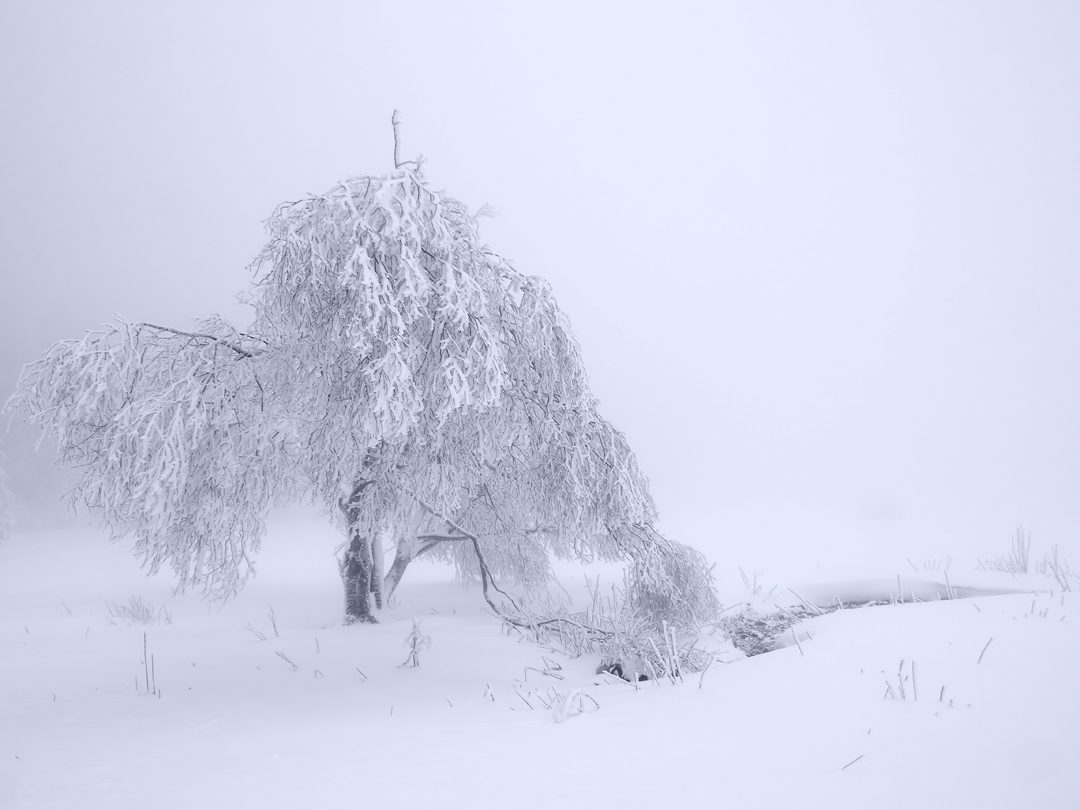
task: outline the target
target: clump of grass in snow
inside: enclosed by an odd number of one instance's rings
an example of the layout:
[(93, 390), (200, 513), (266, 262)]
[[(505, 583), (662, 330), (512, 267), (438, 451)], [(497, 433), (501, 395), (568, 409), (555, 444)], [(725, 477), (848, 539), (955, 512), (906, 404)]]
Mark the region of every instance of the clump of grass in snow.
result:
[(738, 569), (743, 583), (747, 591), (750, 591), (752, 595), (758, 595), (761, 590), (761, 586), (758, 581), (760, 572), (755, 572), (752, 585), (741, 566)]
[(944, 561), (937, 559), (927, 560), (923, 562), (921, 570), (910, 558), (906, 559), (915, 571), (933, 572), (948, 571), (952, 564), (952, 557), (950, 556)]
[(172, 625), (172, 616), (164, 606), (158, 609), (144, 601), (141, 597), (132, 596), (127, 605), (121, 605), (115, 602), (106, 602), (107, 610), (107, 619), (113, 624), (120, 620), (138, 624), (148, 625), (163, 624)]
[(1022, 525), (1017, 531), (1012, 541), (1010, 550), (1007, 554), (995, 559), (977, 560), (976, 569), (1014, 574), (1028, 573), (1031, 544), (1031, 537), (1030, 532), (1025, 536)]
[[(1013, 539), (1009, 553), (995, 559), (977, 560), (976, 569), (1014, 574), (1028, 573), (1031, 547), (1031, 537), (1030, 532), (1025, 536), (1023, 529), (1019, 527)], [(1078, 578), (1071, 570), (1067, 562), (1059, 557), (1058, 546), (1055, 544), (1050, 551), (1046, 552), (1042, 560), (1035, 563), (1035, 571), (1041, 575), (1054, 578), (1063, 591), (1072, 591), (1070, 580)]]
[(573, 716), (584, 713), (595, 711), (599, 709), (599, 705), (592, 696), (579, 690), (572, 690), (566, 693), (557, 692), (551, 704), (553, 721), (557, 723), (563, 722)]
[(1041, 575), (1054, 577), (1062, 591), (1072, 591), (1070, 579), (1076, 579), (1077, 575), (1072, 572), (1067, 561), (1059, 558), (1059, 551), (1056, 543), (1050, 551), (1046, 552), (1042, 561), (1036, 563), (1036, 569)]
[[(887, 689), (882, 699), (889, 698), (907, 701), (907, 691), (905, 684), (910, 680), (912, 691), (912, 699), (918, 700), (916, 673), (916, 661), (911, 661), (909, 667), (909, 676), (903, 673), (905, 661), (901, 659), (897, 674), (897, 687), (896, 691), (893, 690), (891, 682), (886, 677), (885, 681)], [(944, 685), (941, 692), (942, 697), (944, 693)]]

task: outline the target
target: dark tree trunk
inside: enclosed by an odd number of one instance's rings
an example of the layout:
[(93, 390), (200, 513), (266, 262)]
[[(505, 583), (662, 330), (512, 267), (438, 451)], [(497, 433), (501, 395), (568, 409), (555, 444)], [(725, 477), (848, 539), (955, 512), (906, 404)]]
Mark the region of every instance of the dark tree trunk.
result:
[(377, 590), (373, 587), (374, 569), (372, 554), (372, 538), (362, 535), (357, 524), (359, 517), (359, 507), (364, 491), (371, 482), (359, 481), (354, 486), (348, 500), (342, 500), (339, 505), (346, 518), (349, 544), (341, 565), (341, 574), (345, 591), (345, 621), (350, 624), (359, 622), (376, 623), (370, 604), (370, 591), (376, 590), (378, 604), (381, 608), (381, 587)]
[(357, 533), (352, 536), (342, 569), (342, 574), (345, 590), (345, 618), (347, 623), (365, 622), (372, 623), (376, 621), (371, 612), (369, 595), (372, 570), (369, 543)]

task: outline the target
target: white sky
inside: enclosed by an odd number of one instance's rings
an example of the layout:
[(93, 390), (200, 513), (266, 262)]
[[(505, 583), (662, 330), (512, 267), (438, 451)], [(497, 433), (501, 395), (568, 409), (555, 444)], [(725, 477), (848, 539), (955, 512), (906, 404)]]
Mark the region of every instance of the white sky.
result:
[[(475, 209), (489, 202), (501, 216), (483, 223), (484, 238), (521, 270), (547, 277), (574, 324), (606, 414), (626, 431), (651, 479), (667, 532), (716, 556), (750, 565), (785, 555), (812, 560), (820, 549), (912, 555), (1001, 554), (1020, 521), (1033, 532), (1037, 551), (1055, 542), (1080, 550), (1080, 8), (1066, 3), (849, 3), (554, 4), (262, 3), (140, 4), (5, 4), (0, 11), (0, 388), (10, 393), (20, 366), (58, 339), (76, 336), (116, 315), (182, 326), (213, 312), (245, 318), (232, 297), (248, 284), (247, 265), (263, 244), (262, 222), (278, 202), (324, 191), (343, 176), (386, 172), (392, 163), (391, 111), (402, 110), (404, 158), (424, 153), (430, 180)], [(12, 484), (29, 501), (44, 485), (43, 463), (27, 461), (27, 433), (7, 436)]]

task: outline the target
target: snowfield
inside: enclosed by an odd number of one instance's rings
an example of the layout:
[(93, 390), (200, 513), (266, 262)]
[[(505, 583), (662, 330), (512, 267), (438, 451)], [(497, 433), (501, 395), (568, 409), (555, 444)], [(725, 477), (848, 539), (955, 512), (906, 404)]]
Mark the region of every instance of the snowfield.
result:
[[(940, 572), (867, 571), (860, 580), (766, 583), (757, 594), (721, 587), (722, 602), (763, 605), (769, 588), (780, 605), (816, 604), (892, 598), (899, 572), (904, 590), (922, 601), (839, 610), (799, 623), (772, 652), (748, 659), (716, 632), (701, 640), (719, 659), (703, 674), (686, 674), (684, 682), (629, 682), (596, 673), (598, 656), (573, 658), (523, 639), (487, 611), (477, 587), (462, 588), (444, 566), (413, 564), (377, 626), (342, 626), (341, 585), (331, 555), (339, 537), (327, 524), (282, 521), (272, 527), (259, 560), (260, 573), (233, 602), (211, 606), (193, 594), (173, 596), (168, 574), (146, 579), (126, 549), (89, 530), (20, 534), (0, 544), (0, 808), (211, 808), (500, 807), (524, 808), (679, 807), (796, 808), (1070, 808), (1080, 806), (1080, 690), (1080, 594), (1061, 592), (1052, 579), (988, 574), (953, 565), (949, 581), (967, 598), (946, 599)], [(113, 615), (134, 596), (170, 614), (172, 623), (141, 624)], [(403, 667), (413, 621), (430, 644), (418, 650), (419, 667)], [(569, 594), (584, 593), (581, 571), (559, 571)]]

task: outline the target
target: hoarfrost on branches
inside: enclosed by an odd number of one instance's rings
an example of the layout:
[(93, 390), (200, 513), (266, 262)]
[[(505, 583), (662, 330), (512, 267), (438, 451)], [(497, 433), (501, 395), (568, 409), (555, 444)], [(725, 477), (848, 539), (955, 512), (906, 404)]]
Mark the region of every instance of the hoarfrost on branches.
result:
[(70, 495), (73, 506), (84, 505), (109, 527), (114, 537), (134, 536), (136, 552), (152, 572), (169, 563), (182, 585), (198, 585), (215, 595), (234, 594), (252, 570), (251, 554), (257, 550), (267, 510), (296, 492), (291, 464), (293, 436), (288, 421), (279, 418), (280, 403), (266, 392), (274, 386), (274, 356), (257, 355), (241, 347), (246, 339), (218, 319), (202, 322), (199, 333), (183, 333), (147, 324), (116, 323), (79, 340), (61, 341), (24, 369), (14, 401), (26, 410), (57, 440), (60, 463), (79, 468), (83, 474)]
[[(576, 341), (546, 282), (518, 272), (480, 242), (476, 223), (463, 204), (430, 188), (418, 169), (400, 168), (385, 176), (348, 179), (322, 195), (279, 206), (267, 222), (270, 240), (252, 265), (257, 276), (246, 300), (255, 311), (252, 326), (243, 333), (215, 317), (189, 332), (143, 323), (117, 322), (80, 340), (60, 342), (25, 370), (9, 406), (23, 409), (58, 442), (61, 461), (84, 472), (72, 498), (101, 516), (116, 537), (130, 535), (151, 572), (168, 563), (181, 582), (223, 597), (236, 592), (250, 573), (267, 511), (278, 503), (309, 496), (340, 514), (348, 539), (340, 562), (349, 620), (371, 621), (370, 592), (380, 607), (413, 559), (429, 552), (453, 562), (462, 574), (483, 580), (509, 575), (530, 590), (546, 584), (549, 557), (631, 561), (628, 597), (640, 609), (671, 618), (698, 613), (711, 591), (705, 562), (659, 536), (652, 527), (657, 512), (627, 439), (599, 414)], [(396, 546), (394, 561), (384, 576), (376, 537), (389, 535)]]

